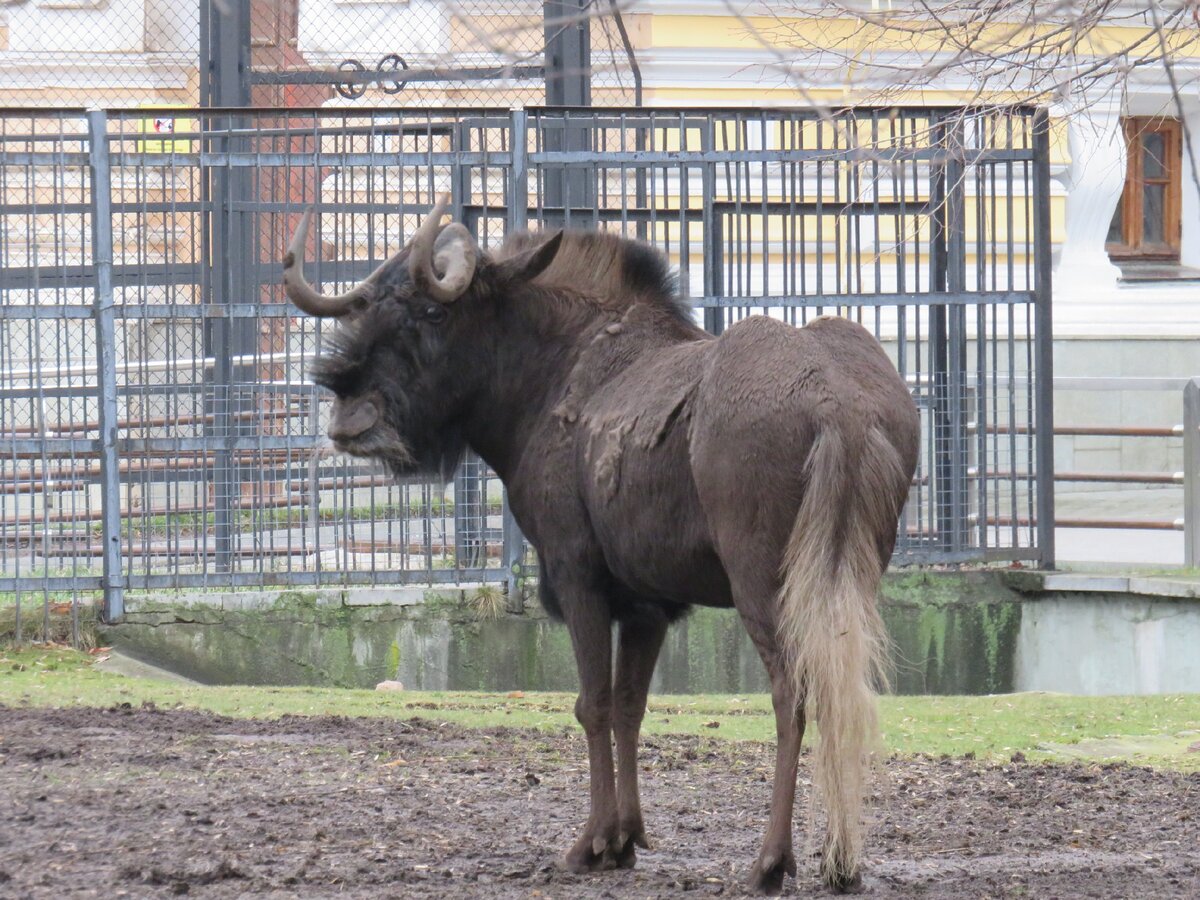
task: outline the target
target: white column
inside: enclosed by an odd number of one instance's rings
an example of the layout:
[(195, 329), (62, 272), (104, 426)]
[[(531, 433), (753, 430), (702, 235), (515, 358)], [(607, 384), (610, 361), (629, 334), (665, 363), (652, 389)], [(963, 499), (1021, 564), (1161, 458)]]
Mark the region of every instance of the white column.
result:
[(1200, 105), (1190, 104), (1185, 107), (1184, 121), (1191, 136), (1191, 159), (1186, 139), (1182, 151), (1181, 241), (1180, 264), (1200, 268), (1200, 189), (1196, 183), (1200, 170)]
[(1054, 276), (1055, 298), (1094, 297), (1097, 291), (1106, 292), (1114, 290), (1121, 271), (1109, 260), (1105, 247), (1105, 239), (1124, 185), (1126, 166), (1126, 146), (1120, 120), (1120, 91), (1113, 89), (1104, 94), (1077, 98), (1067, 113), (1069, 166), (1062, 180), (1067, 189), (1065, 231), (1058, 268)]

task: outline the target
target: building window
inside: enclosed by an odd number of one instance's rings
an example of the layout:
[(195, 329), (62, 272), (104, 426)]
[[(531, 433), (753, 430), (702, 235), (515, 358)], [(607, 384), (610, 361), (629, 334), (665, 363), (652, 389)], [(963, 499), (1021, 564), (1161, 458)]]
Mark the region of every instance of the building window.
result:
[(1133, 117), (1123, 120), (1127, 149), (1127, 165), (1125, 186), (1109, 229), (1107, 248), (1111, 257), (1118, 258), (1178, 259), (1180, 243), (1180, 198), (1182, 162), (1180, 122), (1176, 119)]

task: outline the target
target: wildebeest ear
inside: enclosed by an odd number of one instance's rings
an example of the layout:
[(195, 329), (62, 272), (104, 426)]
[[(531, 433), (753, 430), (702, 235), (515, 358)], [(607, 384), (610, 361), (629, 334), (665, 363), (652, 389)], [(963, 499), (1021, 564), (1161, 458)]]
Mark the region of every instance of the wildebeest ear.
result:
[(496, 273), (503, 282), (523, 281), (531, 281), (544, 271), (553, 261), (560, 248), (564, 231), (560, 230), (549, 239), (512, 257), (496, 263)]

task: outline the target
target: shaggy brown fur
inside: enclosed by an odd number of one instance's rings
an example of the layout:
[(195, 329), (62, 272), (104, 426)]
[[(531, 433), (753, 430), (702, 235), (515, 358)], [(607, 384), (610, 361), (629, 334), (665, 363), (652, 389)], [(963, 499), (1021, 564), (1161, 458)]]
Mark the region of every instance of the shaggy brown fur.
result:
[(465, 445), (479, 453), (505, 481), (514, 516), (539, 553), (541, 602), (570, 630), (582, 685), (575, 711), (588, 736), (592, 814), (564, 863), (576, 872), (635, 864), (635, 846), (647, 846), (637, 786), (636, 746), (651, 674), (668, 624), (694, 604), (736, 608), (771, 674), (778, 742), (770, 824), (750, 881), (761, 891), (777, 891), (796, 867), (791, 834), (797, 760), (807, 714), (821, 724), (816, 776), (830, 813), (822, 876), (837, 889), (858, 879), (863, 760), (875, 735), (873, 683), (879, 668), (883, 638), (874, 598), (918, 456), (919, 419), (908, 391), (871, 334), (847, 320), (821, 319), (800, 330), (761, 316), (743, 320), (715, 339), (695, 326), (661, 255), (643, 245), (604, 235), (572, 233), (557, 243), (532, 236), (512, 238), (495, 259), (482, 256), (468, 289), (452, 303), (436, 304), (416, 290), (400, 264), (380, 274), (373, 301), (354, 316), (318, 369), (318, 379), (337, 394), (330, 434), (344, 451), (385, 458), (397, 473), (449, 472)]

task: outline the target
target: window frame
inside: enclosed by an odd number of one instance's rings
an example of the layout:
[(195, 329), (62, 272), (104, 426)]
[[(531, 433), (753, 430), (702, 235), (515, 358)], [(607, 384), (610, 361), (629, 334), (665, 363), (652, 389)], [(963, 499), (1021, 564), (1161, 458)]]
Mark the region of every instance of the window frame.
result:
[[(1180, 255), (1181, 233), (1182, 133), (1180, 120), (1167, 117), (1126, 117), (1122, 121), (1127, 150), (1126, 178), (1118, 209), (1121, 215), (1121, 241), (1105, 243), (1109, 256), (1115, 259), (1137, 259), (1178, 260)], [(1163, 230), (1164, 242), (1146, 244), (1144, 213), (1146, 183), (1164, 185)], [(1149, 179), (1143, 173), (1144, 148), (1143, 136), (1150, 133), (1162, 135), (1164, 148), (1164, 175)]]

